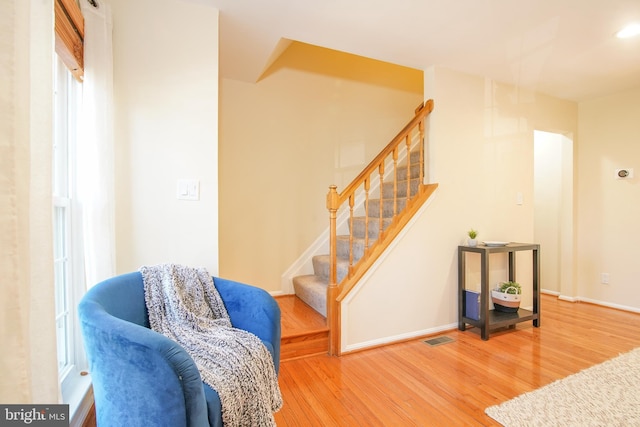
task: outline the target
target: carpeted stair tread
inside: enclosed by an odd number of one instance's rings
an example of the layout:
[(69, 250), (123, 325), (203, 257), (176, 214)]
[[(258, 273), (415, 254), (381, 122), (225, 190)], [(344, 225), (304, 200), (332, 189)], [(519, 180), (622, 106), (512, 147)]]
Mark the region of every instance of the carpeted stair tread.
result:
[(304, 275), (294, 277), (293, 280), (294, 291), (297, 297), (298, 297), (315, 310), (326, 317), (326, 297), (328, 282), (315, 275)]
[[(365, 233), (368, 234), (369, 246), (373, 245), (379, 236), (380, 220), (380, 199), (370, 198), (368, 202), (369, 210), (368, 214), (369, 218), (366, 226), (366, 218), (362, 216), (353, 217), (350, 225), (353, 236), (353, 248), (351, 248), (348, 235), (337, 236), (336, 248), (337, 254), (337, 283), (341, 282), (347, 276), (349, 268), (349, 254), (353, 249), (353, 261), (354, 265), (363, 256), (365, 249)], [(314, 274), (297, 276), (293, 278), (294, 291), (297, 296), (322, 315), (326, 317), (326, 301), (329, 271), (329, 255), (317, 255), (312, 257), (312, 261)], [(385, 181), (376, 193), (381, 194), (383, 213), (382, 226), (385, 230), (392, 222), (394, 214), (394, 187), (393, 176), (390, 182)], [(396, 191), (395, 196), (397, 201), (395, 213), (399, 213), (405, 208), (407, 200), (407, 168), (406, 163), (402, 166), (398, 166), (395, 171), (396, 179), (395, 187)], [(411, 151), (410, 158), (409, 191), (411, 197), (418, 193), (420, 186), (420, 151)]]

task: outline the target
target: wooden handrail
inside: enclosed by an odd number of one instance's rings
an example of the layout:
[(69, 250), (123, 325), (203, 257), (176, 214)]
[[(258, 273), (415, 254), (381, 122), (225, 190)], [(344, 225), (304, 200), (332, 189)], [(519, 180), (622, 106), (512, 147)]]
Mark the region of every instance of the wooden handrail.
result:
[[(331, 185), (327, 197), (327, 208), (330, 214), (330, 245), (329, 282), (327, 292), (327, 321), (329, 329), (329, 352), (333, 355), (340, 355), (340, 303), (358, 281), (435, 189), (437, 185), (424, 185), (425, 144), (425, 117), (430, 114), (434, 107), (433, 100), (429, 100), (416, 108), (414, 117), (397, 135), (342, 192), (338, 194), (336, 185)], [(348, 273), (338, 284), (337, 259), (337, 212), (347, 200), (349, 205), (349, 247), (350, 251)], [(353, 227), (354, 221), (354, 206), (356, 195), (360, 190), (364, 195), (364, 254), (355, 264), (353, 259), (354, 245)], [(393, 213), (389, 226), (384, 227), (384, 212), (383, 187), (385, 172), (385, 164), (389, 158), (393, 175)], [(371, 245), (369, 233), (370, 191), (373, 177), (378, 179), (380, 197), (378, 203), (378, 235)], [(411, 181), (413, 133), (418, 129), (419, 169), (418, 190), (414, 195), (411, 191)], [(406, 181), (406, 196), (398, 196), (398, 155), (404, 142), (407, 162)], [(405, 199), (403, 211), (399, 212), (399, 199)]]
[(386, 158), (406, 137), (418, 124), (422, 122), (425, 117), (430, 114), (434, 107), (433, 100), (427, 100), (422, 109), (418, 109), (415, 116), (398, 134), (369, 164), (340, 194), (337, 202), (340, 206), (364, 181)]

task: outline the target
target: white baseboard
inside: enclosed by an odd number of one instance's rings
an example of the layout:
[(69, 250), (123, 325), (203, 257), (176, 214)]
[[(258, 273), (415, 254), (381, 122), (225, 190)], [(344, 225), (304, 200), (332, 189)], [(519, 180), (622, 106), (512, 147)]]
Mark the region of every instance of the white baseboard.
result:
[(580, 302), (585, 302), (606, 307), (636, 313), (640, 313), (640, 309), (636, 307), (627, 306), (593, 299), (583, 297), (579, 297), (576, 299)]
[(409, 340), (415, 338), (435, 334), (440, 332), (449, 331), (458, 327), (458, 323), (452, 323), (452, 324), (440, 326), (402, 334), (372, 340), (355, 344), (349, 345), (343, 350), (343, 353), (351, 352), (366, 349), (372, 347), (377, 347), (383, 345), (391, 344), (396, 342)]
[(561, 293), (554, 291), (541, 290), (541, 293), (557, 296), (559, 300), (570, 302), (584, 302), (605, 307), (612, 308), (624, 311), (636, 313), (640, 313), (640, 308), (618, 304), (613, 303), (579, 296), (574, 297), (563, 295)]
[[(423, 336), (432, 335), (440, 332), (449, 331), (458, 327), (457, 323), (450, 324), (408, 333), (385, 337), (345, 346), (343, 353), (347, 353), (362, 350), (373, 347), (376, 347)], [(541, 290), (541, 293), (557, 296), (560, 300), (572, 302), (585, 302), (597, 305), (635, 313), (640, 313), (640, 309), (633, 307), (621, 305), (593, 299), (581, 297), (569, 297), (561, 295), (558, 291)], [(527, 307), (522, 307), (526, 309)]]

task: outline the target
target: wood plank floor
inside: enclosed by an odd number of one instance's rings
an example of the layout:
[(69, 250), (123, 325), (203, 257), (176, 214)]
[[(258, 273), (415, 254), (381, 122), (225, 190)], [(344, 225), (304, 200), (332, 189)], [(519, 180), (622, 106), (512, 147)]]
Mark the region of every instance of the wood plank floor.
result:
[(482, 341), (476, 328), (464, 332), (453, 330), (443, 334), (453, 339), (451, 343), (431, 347), (419, 339), (336, 357), (320, 355), (283, 361), (280, 366), (279, 379), (285, 406), (275, 415), (278, 426), (493, 426), (500, 425), (484, 414), (484, 409), (616, 356), (640, 345), (640, 315), (583, 303), (572, 303), (558, 300), (545, 294), (541, 302), (541, 328), (534, 328), (530, 322), (520, 324), (515, 328), (492, 334), (488, 341)]
[[(559, 301), (554, 297), (542, 295), (541, 328), (533, 328), (530, 322), (492, 335), (488, 341), (482, 341), (474, 328), (463, 332), (455, 330), (442, 334), (453, 339), (451, 343), (431, 347), (419, 339), (335, 357), (324, 354), (302, 357), (302, 350), (280, 364), (279, 380), (285, 406), (274, 416), (278, 426), (500, 426), (483, 413), (485, 408), (539, 387), (640, 346), (640, 315), (588, 304)], [(324, 319), (299, 300), (277, 297), (282, 310), (282, 336), (301, 336), (325, 327)], [(83, 427), (95, 427), (95, 418), (88, 418)]]

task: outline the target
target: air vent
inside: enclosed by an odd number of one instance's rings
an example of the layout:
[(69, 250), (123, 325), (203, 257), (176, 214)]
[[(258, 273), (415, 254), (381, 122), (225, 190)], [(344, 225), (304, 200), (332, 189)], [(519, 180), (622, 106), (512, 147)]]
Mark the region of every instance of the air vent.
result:
[(451, 338), (446, 336), (439, 336), (441, 337), (436, 337), (429, 339), (428, 339), (423, 342), (427, 344), (430, 346), (436, 346), (449, 343), (454, 342), (454, 339)]

